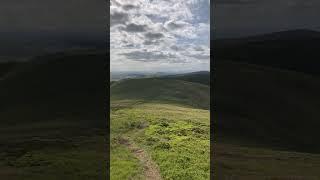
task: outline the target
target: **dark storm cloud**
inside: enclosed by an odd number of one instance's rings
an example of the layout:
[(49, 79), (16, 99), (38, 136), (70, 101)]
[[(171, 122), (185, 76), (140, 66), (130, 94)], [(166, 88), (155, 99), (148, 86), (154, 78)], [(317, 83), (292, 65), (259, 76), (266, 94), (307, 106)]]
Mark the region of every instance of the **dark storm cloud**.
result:
[(214, 19), (215, 33), (216, 37), (223, 37), (244, 36), (292, 29), (310, 29), (319, 30), (320, 22), (319, 20), (320, 16), (320, 1), (316, 0), (252, 0), (248, 1), (238, 0), (216, 0), (214, 10)]
[(31, 31), (47, 30), (50, 31), (70, 31), (74, 32), (99, 31), (105, 30), (106, 24), (106, 19), (107, 15), (106, 10), (107, 3), (105, 1), (97, 0), (2, 0), (0, 3), (0, 27), (2, 31), (20, 31), (24, 30)]

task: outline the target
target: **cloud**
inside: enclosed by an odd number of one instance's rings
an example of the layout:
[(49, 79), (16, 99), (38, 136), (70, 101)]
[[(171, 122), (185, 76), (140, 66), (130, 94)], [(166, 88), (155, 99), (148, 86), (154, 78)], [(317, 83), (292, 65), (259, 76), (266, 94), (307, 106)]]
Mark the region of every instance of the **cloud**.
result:
[(178, 47), (179, 46), (174, 45), (173, 44), (170, 48), (175, 51), (180, 51), (182, 49)]
[(196, 54), (198, 55), (189, 55), (189, 57), (193, 57), (199, 60), (208, 60), (210, 57), (210, 55)]
[(183, 28), (188, 25), (190, 24), (182, 21), (169, 21), (165, 23), (165, 27), (170, 30), (174, 30), (178, 29)]
[[(209, 36), (205, 33), (209, 34), (209, 26), (207, 26), (210, 12), (203, 9), (208, 9), (208, 0), (154, 0), (137, 0), (133, 1), (125, 0), (111, 0), (111, 6), (110, 8), (112, 16), (110, 17), (112, 24), (110, 31), (111, 43), (111, 69), (130, 69), (129, 64), (132, 68), (145, 67), (151, 67), (155, 69), (160, 69), (177, 67), (184, 68), (190, 68), (195, 67), (195, 69), (204, 67), (203, 63), (206, 63), (209, 68), (209, 57), (207, 56), (208, 61), (200, 60), (206, 58), (203, 56), (197, 56), (195, 48), (189, 54), (184, 51), (191, 51), (187, 45), (201, 46), (199, 45), (207, 46), (209, 41)], [(206, 52), (204, 48), (202, 53)]]
[(147, 39), (152, 40), (159, 39), (165, 36), (161, 33), (158, 33), (148, 32), (144, 35)]
[(129, 23), (128, 25), (120, 27), (121, 30), (129, 32), (145, 32), (147, 28), (147, 26), (145, 25), (141, 25), (133, 23)]
[(134, 51), (126, 53), (119, 54), (125, 56), (129, 59), (137, 61), (142, 61), (146, 62), (155, 61), (167, 60), (171, 58), (175, 58), (175, 56), (173, 54), (156, 51), (151, 51), (144, 50), (140, 51)]
[(193, 50), (198, 51), (203, 51), (205, 50), (201, 47), (198, 46), (193, 48), (195, 49)]
[(124, 6), (123, 4), (123, 9), (129, 11), (130, 10), (139, 8), (140, 7), (132, 4), (125, 4)]
[(120, 11), (115, 10), (111, 10), (110, 13), (110, 25), (113, 26), (119, 24), (124, 24), (128, 21), (129, 17), (127, 13)]

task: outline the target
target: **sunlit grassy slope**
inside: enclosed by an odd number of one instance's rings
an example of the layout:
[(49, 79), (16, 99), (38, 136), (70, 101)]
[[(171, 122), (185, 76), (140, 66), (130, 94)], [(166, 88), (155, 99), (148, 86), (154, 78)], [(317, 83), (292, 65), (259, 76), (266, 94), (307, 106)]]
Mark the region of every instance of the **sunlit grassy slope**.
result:
[(143, 179), (143, 170), (141, 162), (125, 146), (124, 139), (136, 144), (147, 152), (158, 166), (163, 179), (209, 179), (210, 166), (209, 155), (209, 129), (210, 125), (209, 116), (209, 86), (190, 82), (172, 79), (148, 78), (144, 79), (133, 79), (116, 82), (111, 85), (111, 179), (127, 179), (130, 177), (137, 179)]

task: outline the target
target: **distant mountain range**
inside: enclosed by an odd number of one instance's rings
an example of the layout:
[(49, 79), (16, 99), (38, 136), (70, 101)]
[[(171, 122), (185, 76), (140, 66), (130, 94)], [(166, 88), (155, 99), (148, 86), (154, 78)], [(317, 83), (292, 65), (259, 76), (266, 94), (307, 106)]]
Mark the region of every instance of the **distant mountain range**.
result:
[(117, 72), (110, 72), (110, 80), (113, 81), (121, 80), (121, 79), (138, 78), (155, 77), (171, 74), (173, 73), (165, 72), (137, 72), (123, 71), (119, 71)]
[(124, 79), (141, 78), (159, 77), (175, 77), (180, 75), (184, 75), (183, 76), (187, 74), (194, 75), (201, 74), (207, 71), (194, 72), (190, 73), (180, 72), (146, 72), (122, 71), (117, 71), (115, 72), (111, 71), (110, 74), (110, 80), (112, 81), (116, 81)]

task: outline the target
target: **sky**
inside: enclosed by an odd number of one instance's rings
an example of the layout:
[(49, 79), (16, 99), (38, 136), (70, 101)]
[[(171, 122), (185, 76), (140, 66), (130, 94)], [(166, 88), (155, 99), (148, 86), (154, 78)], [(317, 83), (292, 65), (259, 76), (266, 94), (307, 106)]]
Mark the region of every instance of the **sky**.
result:
[(210, 0), (114, 0), (110, 0), (110, 53), (111, 71), (143, 71), (154, 72), (183, 71), (188, 72), (206, 70), (210, 69)]
[(107, 21), (107, 2), (100, 0), (0, 0), (0, 62), (15, 61), (23, 61), (28, 60), (35, 56), (41, 55), (45, 53), (53, 53), (57, 51), (65, 51), (68, 49), (79, 49), (95, 47), (98, 43), (101, 48), (103, 43), (106, 43)]
[(258, 34), (296, 29), (301, 29), (320, 30), (320, 1), (318, 0), (213, 0), (215, 4), (213, 14), (214, 12), (214, 29), (215, 37), (219, 38), (228, 37), (248, 36)]
[(106, 18), (107, 14), (106, 12), (107, 4), (105, 1), (97, 0), (1, 0), (0, 5), (0, 32), (37, 32), (41, 31), (50, 32), (57, 32), (88, 33), (100, 33), (105, 32), (106, 26)]

